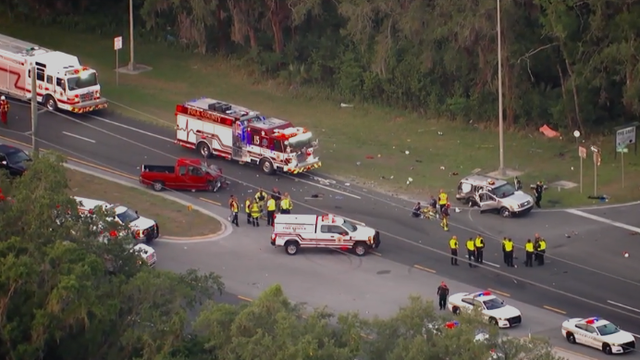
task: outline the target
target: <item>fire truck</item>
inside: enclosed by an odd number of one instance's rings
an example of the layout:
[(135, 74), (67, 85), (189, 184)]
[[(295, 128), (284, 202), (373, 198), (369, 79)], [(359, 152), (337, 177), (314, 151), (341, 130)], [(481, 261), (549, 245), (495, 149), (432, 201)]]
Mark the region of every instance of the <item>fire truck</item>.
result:
[(100, 88), (96, 71), (80, 64), (78, 57), (68, 54), (43, 48), (36, 45), (0, 34), (0, 92), (14, 98), (27, 101), (31, 100), (31, 70), (35, 65), (37, 94), (37, 101), (53, 112), (58, 109), (70, 111), (76, 113), (84, 113), (107, 107), (107, 99), (101, 97)]
[(239, 162), (257, 164), (266, 174), (272, 174), (277, 171), (292, 174), (304, 172), (320, 167), (321, 163), (317, 155), (318, 140), (313, 138), (313, 134), (306, 129), (294, 126), (290, 122), (275, 118), (268, 118), (248, 109), (209, 98), (200, 98), (176, 106), (176, 143), (184, 147), (195, 149), (205, 158), (212, 155)]

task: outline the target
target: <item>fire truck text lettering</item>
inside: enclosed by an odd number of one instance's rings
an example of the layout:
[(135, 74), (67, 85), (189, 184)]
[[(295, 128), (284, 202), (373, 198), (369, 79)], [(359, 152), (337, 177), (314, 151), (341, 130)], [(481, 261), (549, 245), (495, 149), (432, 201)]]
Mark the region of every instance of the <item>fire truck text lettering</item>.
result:
[(283, 230), (286, 230), (294, 232), (295, 232), (306, 229), (305, 228), (305, 226), (299, 225), (285, 225), (284, 227), (283, 225)]
[(215, 122), (220, 123), (226, 124), (228, 121), (228, 118), (221, 117), (221, 116), (214, 113), (192, 108), (187, 108), (186, 111), (187, 115), (198, 117), (210, 120)]

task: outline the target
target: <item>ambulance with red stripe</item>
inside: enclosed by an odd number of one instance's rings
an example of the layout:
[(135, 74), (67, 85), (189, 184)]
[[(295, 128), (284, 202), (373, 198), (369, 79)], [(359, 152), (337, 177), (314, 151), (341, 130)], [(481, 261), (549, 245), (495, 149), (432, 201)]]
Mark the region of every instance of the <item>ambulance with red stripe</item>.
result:
[(365, 256), (367, 252), (380, 246), (380, 233), (374, 229), (346, 219), (332, 215), (306, 215), (278, 214), (275, 218), (271, 240), (271, 245), (275, 247), (283, 247), (288, 255), (296, 255), (301, 248), (326, 248), (347, 251), (352, 251), (359, 256)]
[(295, 126), (288, 121), (275, 118), (268, 118), (248, 109), (209, 98), (201, 98), (176, 105), (176, 143), (187, 148), (194, 149), (204, 157), (216, 156), (229, 160), (258, 165), (266, 174), (272, 174), (277, 171), (292, 174), (304, 172), (320, 167), (321, 163), (317, 155), (318, 141), (309, 130)]
[(35, 71), (37, 94), (37, 101), (52, 111), (59, 109), (77, 113), (85, 113), (107, 107), (107, 99), (101, 97), (101, 90), (96, 70), (81, 65), (77, 56), (51, 50), (20, 40), (0, 34), (0, 92), (14, 98), (27, 101), (31, 99), (32, 87), (31, 70), (35, 65)]

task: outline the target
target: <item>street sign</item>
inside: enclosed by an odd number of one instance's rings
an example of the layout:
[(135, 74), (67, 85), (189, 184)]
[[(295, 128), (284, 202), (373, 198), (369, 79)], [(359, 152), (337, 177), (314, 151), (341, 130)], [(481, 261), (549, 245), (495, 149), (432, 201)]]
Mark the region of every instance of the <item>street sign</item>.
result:
[[(122, 36), (119, 36), (114, 38), (114, 50), (119, 50), (123, 48), (123, 40)], [(634, 129), (635, 131), (635, 128)]]
[(617, 150), (618, 153), (628, 153), (628, 148), (624, 147), (618, 147)]
[(578, 149), (579, 157), (583, 159), (586, 159), (587, 155), (587, 149), (585, 147), (579, 146)]
[(636, 126), (624, 128), (616, 131), (616, 147), (618, 148), (625, 147), (636, 142)]
[(595, 165), (600, 166), (601, 164), (601, 157), (600, 153), (594, 152), (593, 155), (593, 160)]

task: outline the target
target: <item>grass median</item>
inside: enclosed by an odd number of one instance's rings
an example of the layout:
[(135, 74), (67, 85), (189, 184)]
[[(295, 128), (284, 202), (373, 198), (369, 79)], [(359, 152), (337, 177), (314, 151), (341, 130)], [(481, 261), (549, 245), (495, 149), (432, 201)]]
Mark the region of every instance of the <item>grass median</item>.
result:
[(216, 219), (195, 210), (189, 211), (185, 205), (172, 201), (146, 191), (114, 182), (78, 171), (67, 169), (67, 175), (70, 195), (105, 201), (109, 203), (120, 204), (138, 211), (140, 215), (155, 220), (160, 226), (162, 235), (173, 237), (195, 237), (218, 233), (222, 228), (222, 224)]
[[(484, 173), (497, 170), (499, 153), (497, 131), (480, 128), (470, 118), (466, 123), (429, 119), (423, 116), (371, 106), (340, 107), (340, 102), (318, 100), (319, 96), (298, 96), (302, 90), (292, 91), (273, 82), (257, 82), (240, 69), (221, 59), (188, 54), (159, 45), (136, 44), (136, 60), (154, 69), (138, 75), (119, 74), (119, 85), (115, 83), (113, 39), (6, 22), (0, 25), (4, 33), (80, 56), (82, 62), (99, 70), (104, 95), (113, 101), (111, 109), (133, 117), (171, 127), (175, 125), (174, 110), (176, 104), (193, 98), (211, 97), (245, 106), (269, 115), (289, 119), (297, 125), (311, 128), (320, 140), (320, 156), (323, 162), (322, 172), (343, 178), (345, 182), (357, 182), (391, 192), (425, 197), (441, 188), (455, 192), (459, 178), (478, 169)], [(506, 166), (524, 173), (521, 178), (526, 186), (542, 179), (548, 184), (560, 181), (580, 182), (580, 162), (575, 140), (569, 132), (564, 139), (547, 139), (532, 128), (530, 132), (506, 133), (504, 150)], [(611, 202), (624, 202), (640, 199), (640, 158), (631, 152), (624, 156), (625, 187), (622, 186), (622, 163), (620, 157), (614, 159), (613, 135), (583, 144), (587, 149), (594, 144), (603, 149), (602, 164), (598, 168), (596, 193), (611, 196)], [(552, 187), (545, 197), (545, 207), (565, 207), (591, 205), (599, 201), (586, 199), (594, 193), (594, 165), (590, 157), (583, 164), (583, 192), (578, 185), (570, 190)], [(126, 64), (128, 56), (122, 51), (119, 64)]]

